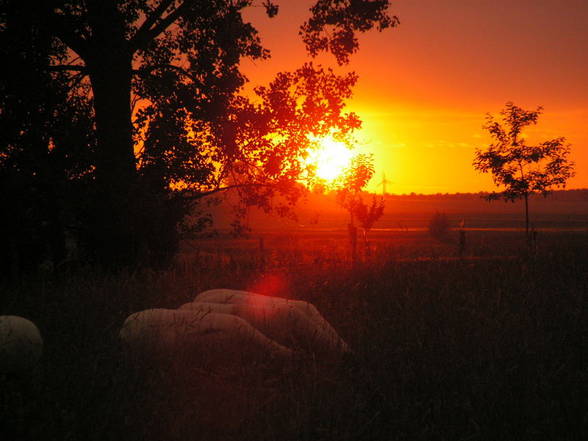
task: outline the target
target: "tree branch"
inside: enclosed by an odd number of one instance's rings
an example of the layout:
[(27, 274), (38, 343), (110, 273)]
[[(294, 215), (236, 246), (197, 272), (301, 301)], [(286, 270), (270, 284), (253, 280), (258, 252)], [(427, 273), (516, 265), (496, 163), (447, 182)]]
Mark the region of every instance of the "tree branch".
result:
[(182, 75), (188, 78), (197, 84), (203, 84), (198, 78), (194, 76), (183, 68), (182, 67), (169, 64), (163, 64), (159, 65), (150, 66), (147, 68), (135, 69), (132, 71), (134, 74), (138, 74), (149, 73), (157, 69), (169, 69), (174, 70), (178, 72)]
[(66, 17), (59, 14), (53, 13), (49, 15), (49, 20), (54, 22), (55, 34), (62, 42), (79, 55), (82, 59), (86, 60), (88, 53), (88, 44), (86, 40), (77, 34), (69, 24), (70, 20)]
[(71, 89), (73, 90), (78, 87), (86, 76), (88, 76), (88, 74), (86, 73), (81, 73), (73, 77), (73, 81), (71, 85)]
[(275, 187), (275, 184), (251, 183), (244, 184), (238, 184), (230, 185), (225, 187), (221, 187), (211, 190), (188, 196), (184, 196), (183, 199), (187, 201), (192, 201), (201, 199), (210, 195), (234, 189), (252, 187), (260, 187), (258, 188), (269, 187), (267, 188)]
[(53, 65), (48, 67), (48, 70), (53, 72), (70, 71), (74, 71), (82, 73), (87, 73), (87, 69), (86, 66), (76, 65)]
[(175, 0), (162, 0), (161, 2), (151, 13), (145, 20), (133, 37), (130, 43), (132, 47), (135, 40), (141, 40), (144, 36), (161, 16), (165, 11), (173, 2)]
[[(132, 39), (129, 44), (129, 47), (132, 53), (140, 49), (144, 49), (145, 45), (154, 39), (163, 32), (185, 12), (191, 2), (190, 0), (186, 0), (164, 18), (156, 16), (159, 15), (169, 6), (169, 3), (163, 10), (159, 7), (155, 10), (149, 20), (151, 22), (155, 25), (152, 28), (142, 27)], [(161, 20), (157, 23), (154, 23), (159, 19)]]

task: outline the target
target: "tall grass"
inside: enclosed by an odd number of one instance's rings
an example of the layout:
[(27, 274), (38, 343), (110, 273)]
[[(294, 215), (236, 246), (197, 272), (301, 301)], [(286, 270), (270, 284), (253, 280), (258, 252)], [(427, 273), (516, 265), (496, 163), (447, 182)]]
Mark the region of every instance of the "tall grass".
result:
[[(265, 259), (243, 245), (209, 254), (188, 252), (175, 268), (163, 272), (140, 271), (112, 276), (88, 270), (75, 274), (34, 276), (1, 288), (1, 314), (20, 314), (37, 322), (47, 343), (38, 371), (30, 378), (0, 376), (0, 433), (18, 433), (18, 439), (124, 440), (371, 440), (405, 439), (410, 440), (584, 439), (588, 431), (588, 343), (586, 234), (546, 234), (533, 254), (513, 236), (503, 233), (490, 237), (468, 237), (469, 258), (457, 259), (452, 243), (437, 244), (418, 235), (406, 243), (380, 241), (377, 252), (364, 264), (352, 270), (342, 250), (331, 250), (322, 242), (265, 241)], [(149, 307), (176, 307), (204, 289), (220, 287), (243, 289), (257, 286), (271, 293), (311, 300), (354, 349), (353, 355), (330, 367), (309, 360), (277, 373), (260, 366), (255, 375), (211, 376), (195, 370), (178, 371), (130, 365), (118, 346), (117, 332), (127, 314)]]

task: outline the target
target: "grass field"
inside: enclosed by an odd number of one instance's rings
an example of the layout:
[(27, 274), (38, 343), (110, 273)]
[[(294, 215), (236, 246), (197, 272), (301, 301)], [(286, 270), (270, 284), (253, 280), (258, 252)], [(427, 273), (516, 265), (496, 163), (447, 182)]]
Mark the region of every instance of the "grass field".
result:
[[(236, 240), (222, 235), (215, 238), (186, 241), (173, 269), (158, 272), (143, 270), (108, 276), (86, 268), (74, 274), (38, 274), (1, 288), (1, 314), (20, 314), (37, 322), (46, 341), (45, 352), (33, 379), (0, 376), (0, 433), (18, 433), (13, 439), (105, 440), (511, 440), (588, 440), (588, 268), (586, 231), (540, 231), (535, 248), (528, 249), (520, 231), (468, 230), (466, 251), (459, 255), (455, 233), (442, 243), (429, 237), (426, 231), (384, 229), (370, 234), (370, 253), (361, 252), (360, 262), (352, 267), (344, 230), (257, 233)], [(304, 299), (314, 303), (353, 349), (353, 354), (335, 365), (325, 366), (309, 360), (276, 373), (264, 367), (242, 367), (248, 375), (210, 376), (197, 370), (135, 369), (121, 354), (116, 335), (124, 319), (130, 312), (153, 307), (177, 307), (203, 290), (218, 287), (253, 290), (267, 294)]]

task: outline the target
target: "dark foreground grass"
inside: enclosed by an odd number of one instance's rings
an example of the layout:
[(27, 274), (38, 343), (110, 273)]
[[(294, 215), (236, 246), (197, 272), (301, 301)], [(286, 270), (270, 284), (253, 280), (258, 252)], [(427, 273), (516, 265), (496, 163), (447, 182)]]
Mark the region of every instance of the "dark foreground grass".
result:
[[(491, 242), (499, 259), (412, 259), (379, 257), (353, 270), (344, 262), (273, 267), (262, 261), (209, 266), (198, 263), (159, 273), (146, 271), (108, 276), (86, 270), (76, 275), (35, 276), (2, 290), (1, 313), (27, 316), (38, 324), (46, 341), (45, 352), (37, 371), (28, 377), (0, 376), (0, 433), (12, 433), (13, 439), (106, 440), (514, 440), (588, 440), (588, 285), (587, 236), (578, 234), (553, 237), (536, 253), (501, 251), (499, 236)], [(355, 350), (338, 364), (327, 366), (306, 359), (277, 371), (264, 366), (244, 366), (223, 375), (209, 375), (198, 369), (133, 365), (121, 352), (115, 335), (127, 314), (148, 307), (177, 307), (200, 291), (212, 287), (253, 288), (312, 301)]]

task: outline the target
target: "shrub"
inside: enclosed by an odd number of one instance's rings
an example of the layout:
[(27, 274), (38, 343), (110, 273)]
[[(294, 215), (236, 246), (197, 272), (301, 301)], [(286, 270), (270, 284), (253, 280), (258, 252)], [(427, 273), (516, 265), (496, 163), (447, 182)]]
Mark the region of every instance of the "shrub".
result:
[(450, 229), (450, 223), (448, 218), (446, 214), (442, 212), (435, 212), (435, 213), (430, 220), (428, 227), (430, 235), (434, 238), (440, 240), (445, 240), (448, 238)]

